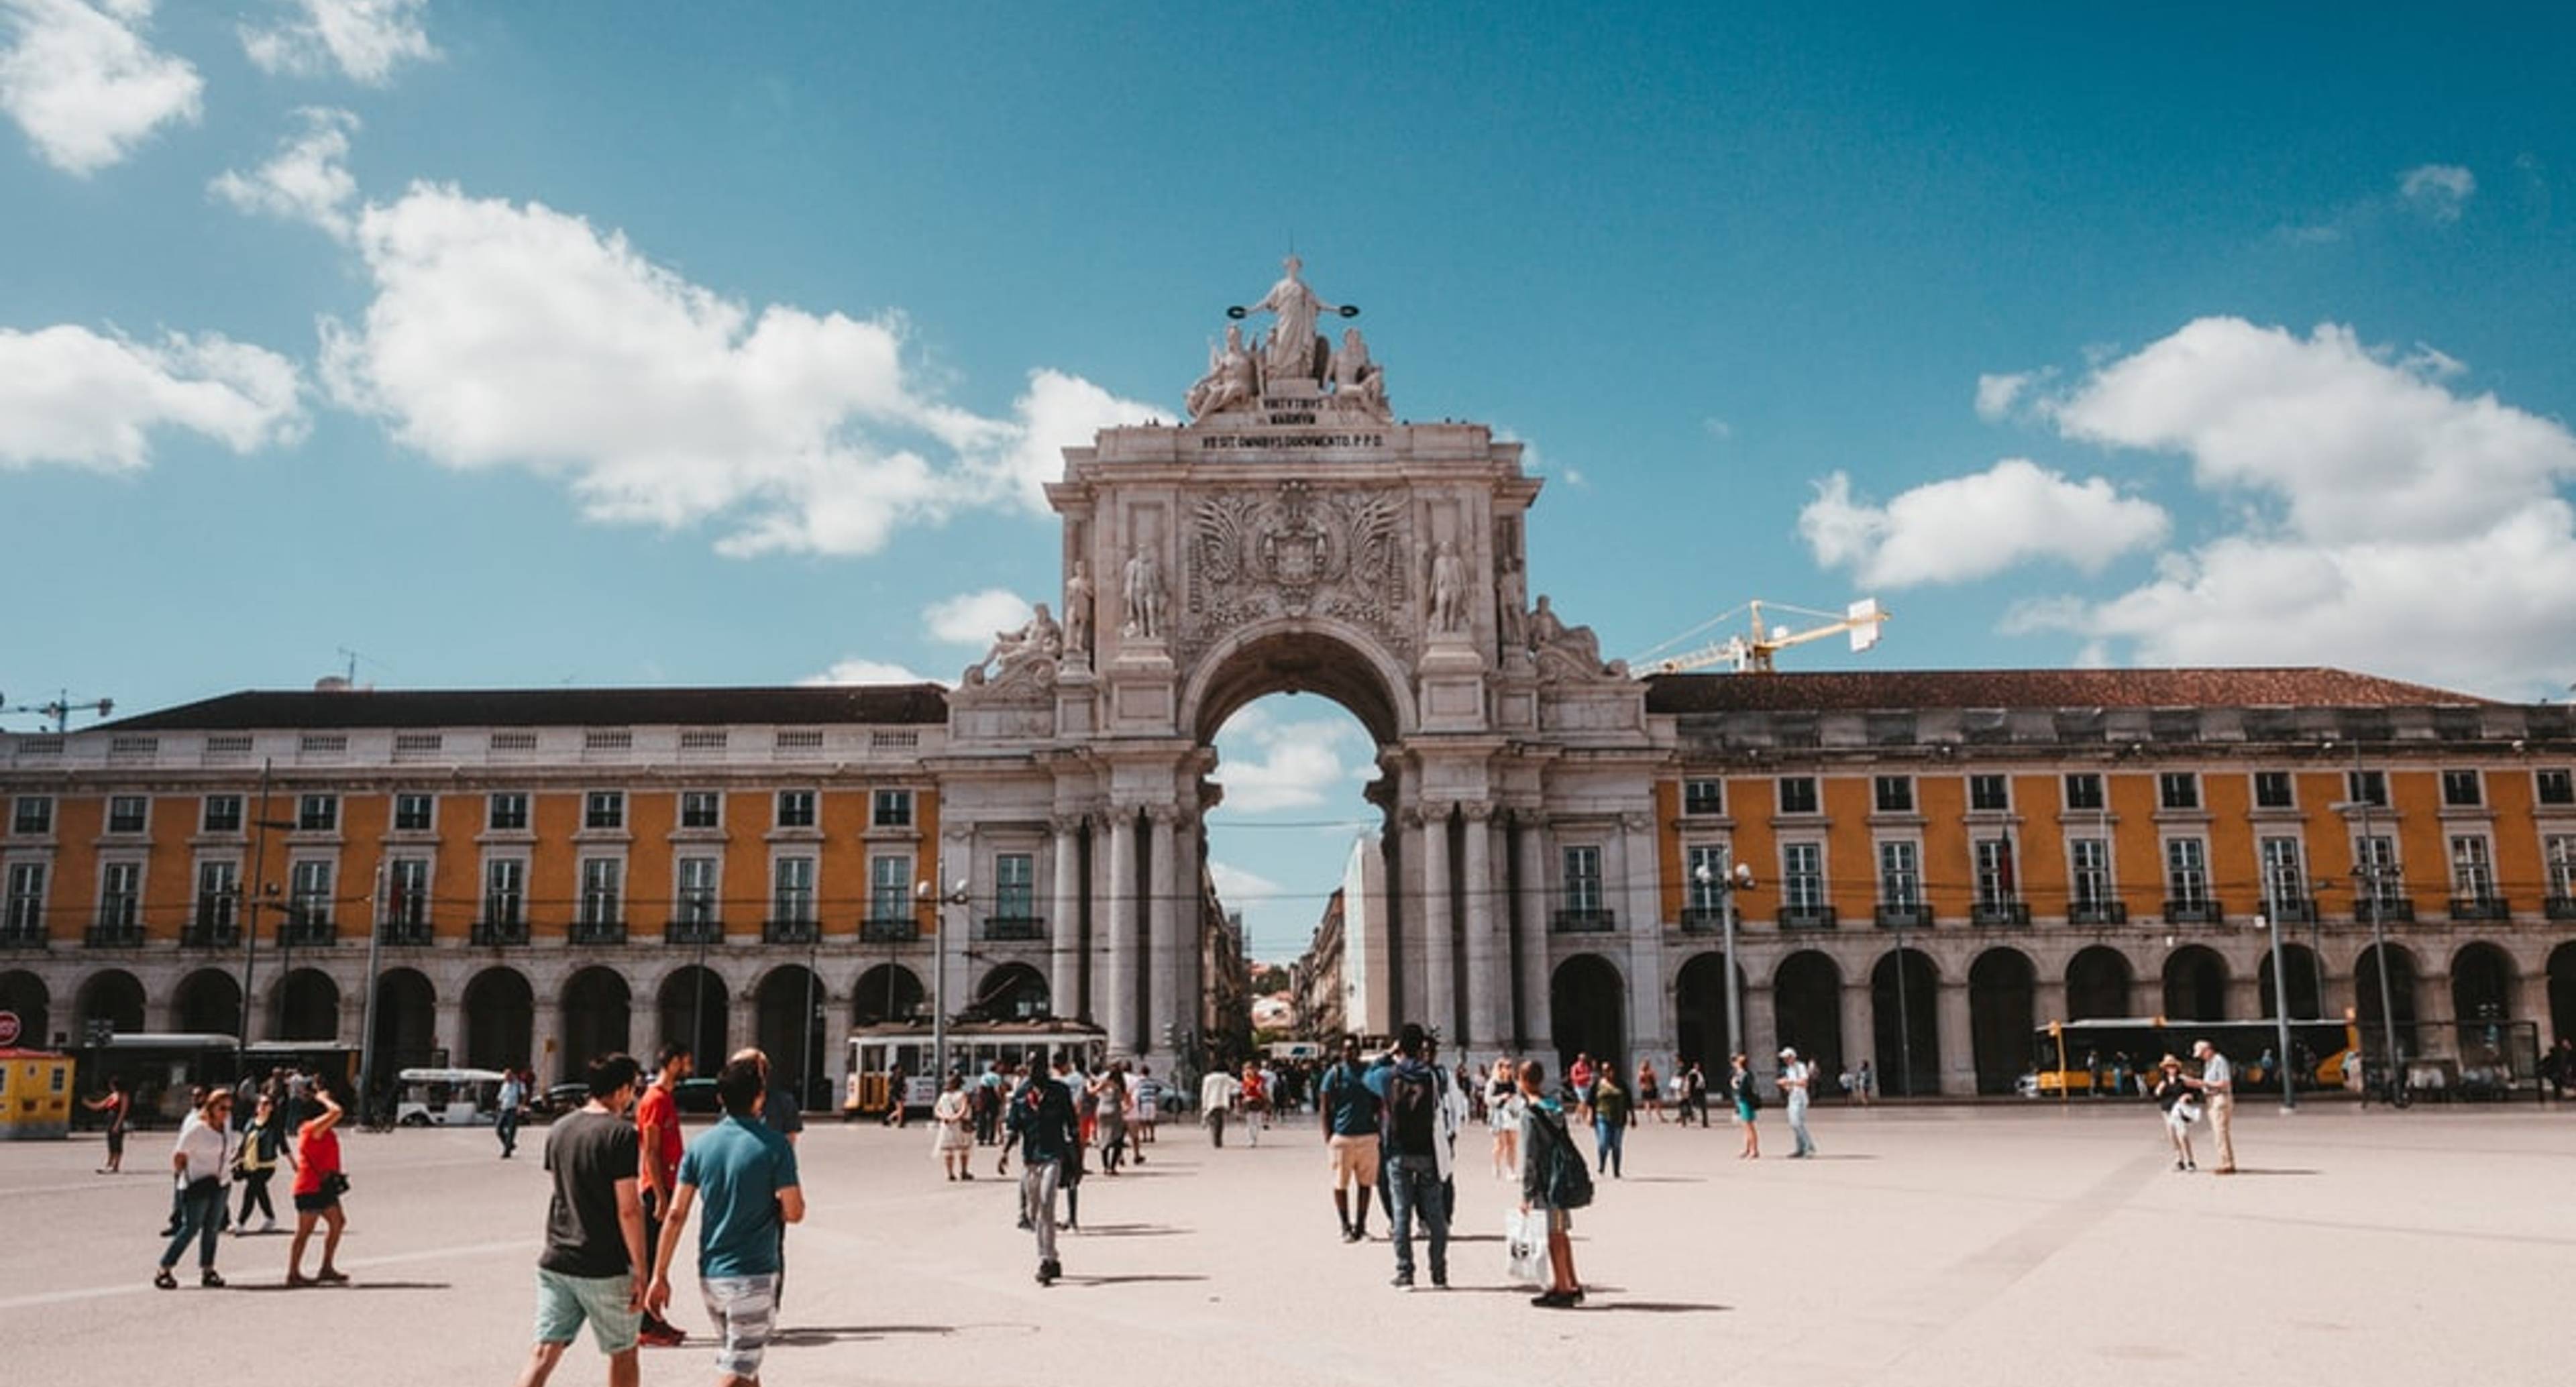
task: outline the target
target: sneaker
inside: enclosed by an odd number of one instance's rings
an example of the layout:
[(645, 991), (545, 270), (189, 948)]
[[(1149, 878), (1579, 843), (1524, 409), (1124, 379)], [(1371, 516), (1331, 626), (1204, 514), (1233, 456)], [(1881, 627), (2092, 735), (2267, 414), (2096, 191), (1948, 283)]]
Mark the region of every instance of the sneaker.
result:
[(1576, 1303), (1577, 1293), (1550, 1290), (1532, 1297), (1530, 1303), (1534, 1306), (1542, 1308), (1568, 1308)]
[(169, 1269), (163, 1268), (156, 1272), (152, 1284), (157, 1288), (165, 1290), (177, 1289), (177, 1282), (175, 1277)]
[(326, 1267), (315, 1274), (314, 1279), (317, 1283), (328, 1284), (347, 1284), (350, 1279), (346, 1274), (335, 1269)]
[(680, 1347), (685, 1341), (685, 1334), (675, 1327), (664, 1324), (644, 1327), (638, 1331), (638, 1341), (648, 1346), (660, 1348)]
[(224, 1278), (213, 1268), (206, 1268), (201, 1271), (200, 1285), (204, 1288), (223, 1288), (227, 1284)]
[(265, 1218), (259, 1230), (263, 1234), (276, 1231), (276, 1221), (273, 1215)]
[(1049, 1286), (1062, 1275), (1060, 1262), (1053, 1260), (1045, 1260), (1040, 1263), (1036, 1273), (1036, 1281), (1042, 1286)]
[(1413, 1274), (1409, 1272), (1399, 1272), (1390, 1280), (1390, 1285), (1396, 1288), (1409, 1289), (1415, 1285)]
[(1432, 1286), (1437, 1289), (1447, 1289), (1449, 1284), (1446, 1271), (1436, 1271), (1432, 1274), (1431, 1281)]
[(1341, 1238), (1344, 1243), (1355, 1243), (1361, 1241), (1363, 1235), (1357, 1230), (1345, 1224), (1342, 1230)]

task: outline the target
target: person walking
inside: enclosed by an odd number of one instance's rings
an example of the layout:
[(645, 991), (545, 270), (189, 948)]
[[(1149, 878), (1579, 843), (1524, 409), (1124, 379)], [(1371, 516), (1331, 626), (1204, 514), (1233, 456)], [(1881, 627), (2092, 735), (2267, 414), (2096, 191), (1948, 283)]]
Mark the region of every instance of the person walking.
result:
[[(640, 1095), (635, 1107), (639, 1157), (637, 1173), (648, 1247), (660, 1246), (662, 1223), (673, 1204), (678, 1167), (683, 1157), (684, 1144), (676, 1101), (676, 1087), (691, 1075), (694, 1065), (690, 1046), (667, 1042), (657, 1054), (653, 1080)], [(659, 1306), (643, 1306), (639, 1336), (645, 1346), (672, 1347), (684, 1342), (685, 1334), (662, 1317)]]
[(517, 1136), (527, 1095), (526, 1085), (519, 1071), (509, 1069), (500, 1085), (496, 1097), (496, 1133), (501, 1149), (501, 1158), (508, 1159), (514, 1155)]
[(997, 1061), (988, 1060), (976, 1082), (968, 1091), (973, 1116), (974, 1142), (977, 1146), (990, 1145), (998, 1141), (998, 1132), (1005, 1093), (1004, 1082)]
[(1563, 1108), (1546, 1095), (1544, 1066), (1537, 1060), (1523, 1061), (1518, 1072), (1522, 1117), (1519, 1135), (1521, 1210), (1525, 1218), (1536, 1214), (1544, 1223), (1551, 1274), (1550, 1285), (1531, 1301), (1542, 1308), (1565, 1308), (1581, 1302), (1585, 1296), (1574, 1267), (1570, 1239), (1572, 1208), (1588, 1201), (1590, 1186), (1582, 1180), (1583, 1162), (1573, 1148)]
[(1367, 1238), (1367, 1213), (1379, 1183), (1382, 1102), (1361, 1062), (1358, 1037), (1347, 1034), (1342, 1038), (1338, 1060), (1324, 1072), (1318, 1086), (1319, 1121), (1326, 1139), (1332, 1195), (1344, 1243), (1356, 1243)]
[(1517, 1141), (1520, 1119), (1517, 1072), (1509, 1057), (1497, 1057), (1486, 1084), (1484, 1102), (1491, 1141), (1491, 1166), (1494, 1177), (1499, 1179), (1517, 1175), (1519, 1162)]
[(974, 1135), (969, 1126), (971, 1099), (961, 1076), (951, 1075), (943, 1092), (933, 1105), (934, 1149), (949, 1182), (974, 1179), (969, 1167), (974, 1148)]
[(106, 1161), (95, 1173), (111, 1175), (120, 1173), (126, 1136), (131, 1117), (132, 1097), (127, 1081), (122, 1075), (110, 1078), (107, 1093), (96, 1099), (83, 1101), (89, 1111), (103, 1112), (108, 1115), (105, 1129)]
[(640, 1191), (637, 1129), (625, 1119), (641, 1081), (641, 1066), (629, 1055), (614, 1053), (593, 1058), (585, 1068), (586, 1103), (548, 1128), (542, 1159), (551, 1184), (543, 1248), (536, 1267), (537, 1302), (533, 1351), (516, 1387), (542, 1387), (586, 1322), (608, 1365), (610, 1387), (635, 1387), (639, 1379), (639, 1329), (649, 1286), (649, 1263)]
[(1128, 1128), (1131, 1158), (1135, 1164), (1143, 1164), (1147, 1159), (1142, 1147), (1153, 1143), (1161, 1103), (1161, 1085), (1151, 1074), (1149, 1066), (1139, 1063), (1129, 1086)]
[(235, 1168), (241, 1179), (242, 1193), (234, 1228), (235, 1235), (248, 1235), (251, 1212), (256, 1206), (264, 1218), (259, 1232), (274, 1231), (277, 1216), (268, 1188), (285, 1153), (285, 1127), (273, 1100), (263, 1094), (256, 1098), (251, 1123), (244, 1131), (235, 1157)]
[(1034, 1232), (1038, 1256), (1036, 1279), (1041, 1286), (1049, 1286), (1063, 1274), (1057, 1248), (1056, 1199), (1066, 1167), (1080, 1156), (1077, 1114), (1068, 1088), (1043, 1071), (1033, 1071), (1010, 1099), (1006, 1127), (1022, 1151), (1021, 1226)]
[(1605, 1065), (1594, 1083), (1591, 1108), (1596, 1145), (1597, 1173), (1608, 1173), (1613, 1178), (1623, 1178), (1624, 1138), (1631, 1111), (1630, 1097), (1620, 1084), (1616, 1071)]
[(1864, 1058), (1856, 1068), (1852, 1093), (1855, 1102), (1861, 1106), (1870, 1106), (1874, 1100), (1875, 1088), (1875, 1075), (1871, 1061)]
[(1129, 1097), (1123, 1061), (1109, 1065), (1090, 1085), (1094, 1103), (1093, 1135), (1101, 1155), (1104, 1174), (1114, 1177), (1119, 1173), (1127, 1142), (1126, 1111)]
[(214, 1265), (227, 1196), (225, 1177), (230, 1152), (229, 1119), (233, 1099), (229, 1089), (214, 1089), (184, 1121), (172, 1150), (172, 1171), (181, 1193), (182, 1218), (160, 1261), (152, 1284), (161, 1289), (176, 1289), (175, 1268), (191, 1240), (197, 1243), (201, 1287), (220, 1288), (226, 1284)]
[(1739, 1053), (1731, 1056), (1729, 1086), (1737, 1121), (1743, 1133), (1738, 1159), (1758, 1159), (1760, 1154), (1757, 1116), (1760, 1103), (1747, 1055)]
[(1202, 1121), (1210, 1131), (1212, 1147), (1224, 1147), (1225, 1130), (1231, 1109), (1239, 1095), (1239, 1082), (1221, 1066), (1211, 1068), (1201, 1081), (1199, 1096)]
[(2169, 1053), (2161, 1061), (2151, 1095), (2161, 1110), (2169, 1139), (2176, 1152), (2175, 1171), (2186, 1172), (2196, 1169), (2188, 1130), (2197, 1115), (2189, 1087), (2182, 1075), (2180, 1060)]
[(1813, 1066), (1803, 1061), (1794, 1048), (1783, 1047), (1779, 1052), (1782, 1069), (1776, 1081), (1784, 1096), (1787, 1119), (1793, 1138), (1792, 1160), (1814, 1156), (1816, 1150), (1806, 1126), (1814, 1073)]
[(1688, 1125), (1694, 1117), (1705, 1130), (1709, 1124), (1707, 1098), (1707, 1081), (1701, 1064), (1693, 1059), (1681, 1076), (1682, 1093), (1680, 1103), (1682, 1125)]
[(1642, 1105), (1647, 1118), (1659, 1123), (1667, 1120), (1663, 1093), (1658, 1082), (1657, 1072), (1650, 1057), (1640, 1057), (1637, 1067), (1634, 1102)]
[(2196, 1078), (2186, 1078), (2185, 1082), (2202, 1097), (2211, 1123), (2216, 1161), (2212, 1174), (2222, 1176), (2236, 1174), (2237, 1167), (2232, 1142), (2233, 1070), (2231, 1061), (2206, 1038), (2195, 1042), (2192, 1052), (2202, 1062), (2202, 1073)]
[(1243, 1125), (1250, 1145), (1258, 1148), (1260, 1134), (1271, 1106), (1272, 1085), (1263, 1070), (1249, 1060), (1242, 1066), (1239, 1091), (1239, 1101)]
[(900, 1128), (907, 1124), (907, 1115), (905, 1109), (906, 1087), (907, 1083), (905, 1073), (900, 1064), (889, 1065), (886, 1075), (888, 1109), (882, 1121), (882, 1125)]
[[(1391, 1285), (1408, 1290), (1415, 1285), (1414, 1224), (1418, 1217), (1427, 1235), (1430, 1284), (1441, 1289), (1447, 1287), (1449, 1224), (1442, 1154), (1442, 1107), (1445, 1083), (1426, 1058), (1426, 1033), (1419, 1023), (1406, 1022), (1399, 1033), (1395, 1064), (1368, 1071), (1366, 1085), (1378, 1100), (1386, 1156), (1385, 1175), (1391, 1186), (1391, 1235), (1397, 1267)], [(1358, 1049), (1353, 1041), (1347, 1055), (1355, 1062)]]
[[(310, 1086), (308, 1102), (318, 1110), (299, 1125), (294, 1160), (298, 1171), (292, 1188), (298, 1223), (289, 1249), (288, 1287), (345, 1283), (350, 1279), (336, 1268), (336, 1253), (346, 1226), (341, 1200), (348, 1186), (341, 1159), (337, 1127), (345, 1111), (346, 1080), (327, 1074), (318, 1076)], [(327, 1225), (319, 1270), (310, 1279), (302, 1273), (303, 1255), (318, 1222)]]
[(679, 1162), (673, 1199), (657, 1247), (644, 1307), (658, 1316), (671, 1299), (670, 1271), (692, 1209), (703, 1202), (697, 1269), (702, 1301), (718, 1343), (716, 1366), (721, 1387), (756, 1382), (775, 1320), (784, 1226), (802, 1221), (805, 1210), (794, 1146), (759, 1119), (768, 1089), (767, 1063), (757, 1051), (728, 1058), (715, 1082), (723, 1118), (686, 1149)]

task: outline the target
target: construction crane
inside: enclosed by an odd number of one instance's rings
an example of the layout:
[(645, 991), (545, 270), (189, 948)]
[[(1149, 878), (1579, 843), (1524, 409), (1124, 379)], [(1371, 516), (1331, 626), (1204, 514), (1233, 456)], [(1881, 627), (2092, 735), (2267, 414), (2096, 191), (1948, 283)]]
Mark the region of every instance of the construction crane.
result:
[[(71, 703), (67, 692), (59, 692), (56, 700), (44, 704), (30, 705), (0, 706), (0, 714), (35, 713), (53, 720), (53, 731), (57, 734), (67, 733), (69, 717), (73, 712), (91, 712), (102, 718), (107, 717), (113, 710), (113, 700), (105, 698), (83, 703)], [(6, 695), (0, 695), (0, 705), (6, 705)]]
[[(1628, 662), (1631, 669), (1645, 675), (1687, 672), (1725, 663), (1738, 673), (1772, 673), (1776, 652), (1847, 632), (1854, 653), (1873, 648), (1890, 614), (1872, 597), (1851, 603), (1841, 615), (1773, 603), (1772, 607), (1820, 620), (1822, 624), (1798, 631), (1765, 622), (1765, 602), (1757, 599), (1723, 613)], [(1749, 614), (1747, 630), (1717, 642), (1665, 657), (1661, 652), (1698, 636), (1740, 614)]]

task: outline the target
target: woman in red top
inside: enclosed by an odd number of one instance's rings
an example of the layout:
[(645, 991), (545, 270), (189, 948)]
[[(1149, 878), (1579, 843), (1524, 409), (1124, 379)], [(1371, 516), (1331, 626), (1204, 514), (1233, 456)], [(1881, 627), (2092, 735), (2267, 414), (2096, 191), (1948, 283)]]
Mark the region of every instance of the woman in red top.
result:
[[(289, 1287), (347, 1282), (348, 1277), (334, 1266), (345, 1222), (339, 1199), (347, 1184), (342, 1172), (339, 1142), (335, 1128), (343, 1113), (345, 1081), (333, 1074), (318, 1075), (312, 1093), (321, 1111), (299, 1127), (293, 1199), (298, 1219), (290, 1250)], [(308, 1279), (301, 1271), (302, 1257), (318, 1219), (328, 1224), (320, 1269)]]

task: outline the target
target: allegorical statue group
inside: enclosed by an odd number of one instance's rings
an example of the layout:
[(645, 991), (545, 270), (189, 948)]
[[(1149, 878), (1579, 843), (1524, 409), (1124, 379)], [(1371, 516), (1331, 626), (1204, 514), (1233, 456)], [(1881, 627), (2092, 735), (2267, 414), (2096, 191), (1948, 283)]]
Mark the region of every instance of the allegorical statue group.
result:
[(1228, 309), (1236, 319), (1255, 312), (1271, 312), (1275, 324), (1258, 343), (1247, 345), (1240, 325), (1229, 324), (1221, 344), (1211, 345), (1208, 372), (1190, 388), (1185, 402), (1193, 421), (1252, 403), (1273, 383), (1295, 380), (1330, 386), (1334, 402), (1384, 421), (1391, 417), (1382, 367), (1373, 361), (1357, 327), (1346, 329), (1337, 348), (1316, 330), (1323, 315), (1354, 316), (1357, 308), (1326, 303), (1301, 279), (1302, 260), (1292, 254), (1284, 263), (1285, 274), (1258, 303)]

